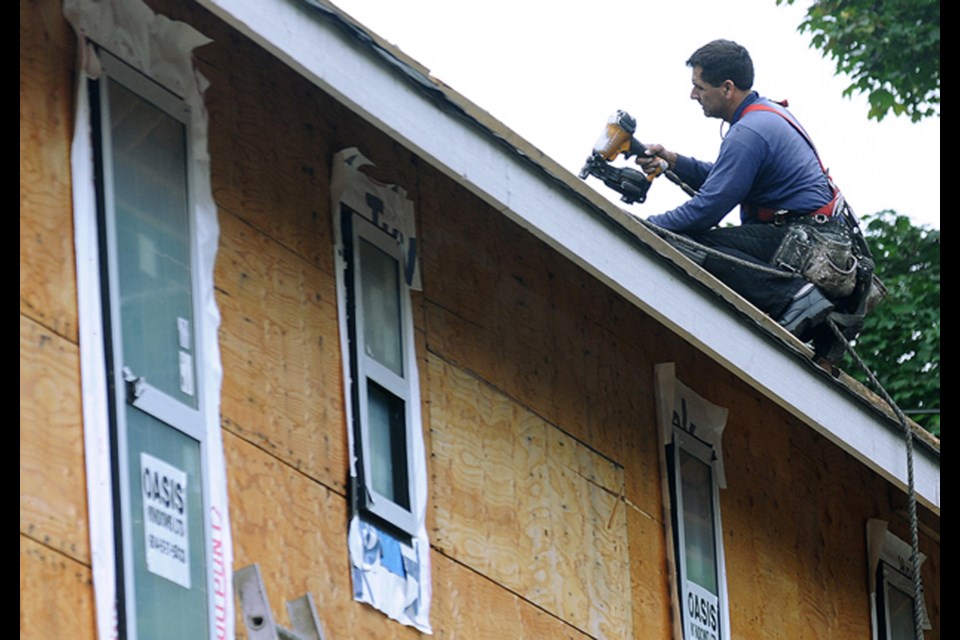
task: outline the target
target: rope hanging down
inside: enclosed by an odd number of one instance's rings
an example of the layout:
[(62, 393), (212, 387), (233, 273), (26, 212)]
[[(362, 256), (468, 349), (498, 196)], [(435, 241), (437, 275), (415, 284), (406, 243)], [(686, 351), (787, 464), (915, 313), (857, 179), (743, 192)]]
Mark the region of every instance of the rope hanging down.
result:
[(907, 422), (905, 415), (868, 367), (858, 355), (852, 345), (844, 339), (841, 331), (829, 317), (826, 322), (837, 338), (845, 344), (847, 351), (869, 379), (871, 384), (893, 411), (903, 431), (906, 445), (908, 480), (908, 513), (911, 542), (912, 577), (914, 593), (913, 611), (915, 640), (923, 640), (923, 590), (920, 572), (920, 558), (916, 491), (914, 481), (914, 438), (912, 429)]
[[(773, 267), (750, 262), (704, 245), (686, 236), (654, 225), (641, 218), (636, 219), (649, 230), (668, 241), (672, 246), (681, 245), (693, 252), (709, 255), (764, 273), (779, 277), (791, 279), (802, 278), (800, 274)], [(681, 252), (688, 253), (678, 247)]]
[[(920, 571), (920, 561), (917, 502), (914, 478), (914, 439), (913, 432), (906, 420), (905, 415), (873, 373), (856, 352), (850, 341), (833, 319), (828, 317), (826, 321), (838, 344), (842, 344), (847, 352), (868, 378), (872, 387), (878, 392), (894, 413), (902, 430), (906, 446), (908, 481), (908, 514), (911, 542), (912, 577), (914, 593), (913, 611), (915, 636), (916, 640), (923, 640), (923, 589)], [(711, 255), (747, 268), (785, 278), (803, 278), (800, 274), (758, 264), (741, 259), (703, 245), (687, 237), (638, 219), (647, 228), (677, 247), (683, 253), (693, 252)]]

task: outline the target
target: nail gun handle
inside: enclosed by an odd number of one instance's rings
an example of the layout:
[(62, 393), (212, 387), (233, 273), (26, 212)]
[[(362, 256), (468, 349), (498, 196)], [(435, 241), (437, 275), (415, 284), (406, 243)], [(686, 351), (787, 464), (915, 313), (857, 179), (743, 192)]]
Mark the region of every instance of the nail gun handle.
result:
[(646, 146), (638, 140), (631, 136), (628, 150), (624, 152), (624, 157), (629, 158), (633, 156), (642, 157), (646, 155)]

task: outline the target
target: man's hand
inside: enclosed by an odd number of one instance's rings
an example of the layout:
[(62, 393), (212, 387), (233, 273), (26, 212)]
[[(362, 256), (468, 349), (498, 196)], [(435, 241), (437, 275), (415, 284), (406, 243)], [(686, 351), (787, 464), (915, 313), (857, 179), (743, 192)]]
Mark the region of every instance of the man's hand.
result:
[(646, 151), (645, 155), (637, 155), (636, 162), (647, 175), (659, 175), (668, 169), (672, 169), (676, 166), (677, 153), (665, 149), (661, 144), (651, 144), (646, 146)]

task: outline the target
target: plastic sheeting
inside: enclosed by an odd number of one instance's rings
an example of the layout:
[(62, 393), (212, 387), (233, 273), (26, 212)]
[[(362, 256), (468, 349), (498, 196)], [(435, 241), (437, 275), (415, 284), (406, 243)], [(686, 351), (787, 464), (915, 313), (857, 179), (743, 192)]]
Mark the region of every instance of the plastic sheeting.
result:
[(708, 444), (714, 449), (716, 456), (713, 467), (717, 484), (721, 489), (727, 486), (724, 467), (722, 447), (722, 436), (726, 423), (728, 410), (713, 404), (701, 397), (676, 379), (674, 364), (657, 364), (657, 395), (658, 416), (663, 442), (668, 443), (672, 441), (672, 429), (676, 427), (688, 432)]
[(101, 310), (100, 271), (90, 109), (86, 81), (100, 76), (100, 65), (94, 44), (101, 46), (183, 98), (192, 111), (190, 172), (195, 224), (195, 245), (199, 267), (198, 280), (202, 305), (198, 312), (204, 342), (197, 347), (203, 363), (198, 374), (204, 376), (204, 421), (207, 426), (205, 470), (208, 493), (207, 569), (211, 596), (211, 632), (215, 638), (234, 638), (234, 616), (232, 578), (232, 546), (228, 509), (224, 455), (220, 424), (220, 388), (222, 369), (217, 339), (220, 317), (214, 295), (213, 277), (219, 230), (210, 182), (209, 157), (207, 147), (207, 120), (202, 95), (208, 83), (193, 67), (192, 50), (210, 40), (188, 25), (157, 15), (139, 0), (63, 0), (64, 14), (78, 34), (80, 57), (76, 119), (71, 155), (76, 256), (85, 457), (97, 632), (100, 638), (118, 637), (115, 548), (107, 388)]

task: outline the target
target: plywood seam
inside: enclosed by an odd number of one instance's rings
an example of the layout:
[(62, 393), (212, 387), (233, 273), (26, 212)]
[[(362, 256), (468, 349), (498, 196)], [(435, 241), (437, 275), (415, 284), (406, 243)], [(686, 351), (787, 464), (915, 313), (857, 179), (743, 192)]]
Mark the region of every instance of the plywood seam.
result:
[(590, 444), (580, 439), (549, 418), (545, 416), (505, 390), (499, 387), (468, 367), (451, 360), (427, 346), (428, 355), (434, 356), (446, 364), (455, 368), (512, 402), (551, 427), (556, 429), (565, 436), (574, 440), (577, 444), (586, 448), (593, 454), (617, 467), (620, 471), (624, 471), (624, 465), (618, 461), (613, 459)]
[(558, 621), (582, 635), (591, 638), (597, 638), (593, 635), (588, 631), (580, 628), (533, 601), (528, 599), (522, 594), (495, 580), (490, 576), (483, 573), (470, 565), (463, 562), (456, 558), (445, 553), (431, 542), (431, 549), (451, 562), (465, 569), (479, 577), (480, 579), (488, 581), (504, 591), (511, 594), (523, 602), (547, 615), (553, 619)]
[[(277, 238), (268, 230), (260, 227), (231, 209), (216, 202), (218, 210), (232, 217), (239, 222), (258, 234), (259, 236), (268, 240), (299, 260), (327, 275), (334, 277), (333, 271), (325, 270), (320, 262), (315, 262), (292, 247)], [(223, 292), (225, 296), (230, 294), (217, 286), (217, 290)], [(333, 251), (335, 248), (331, 245), (329, 250)], [(221, 238), (221, 249), (223, 242)]]
[(92, 566), (90, 562), (87, 562), (69, 554), (65, 553), (61, 550), (49, 545), (46, 541), (37, 538), (21, 530), (19, 535), (23, 539), (28, 540), (42, 547), (46, 550), (72, 562), (90, 569)]
[[(72, 338), (54, 329), (49, 325), (32, 315), (24, 313), (21, 310), (20, 317), (42, 328), (47, 332), (56, 336), (64, 340), (68, 343), (79, 348), (79, 344), (78, 340)], [(26, 303), (27, 308), (31, 309), (35, 309), (32, 305)], [(25, 302), (23, 297), (21, 297), (21, 303)]]
[[(242, 434), (222, 424), (220, 427), (234, 437), (262, 452), (288, 469), (295, 472), (304, 478), (321, 486), (333, 493), (347, 499), (347, 492), (338, 490), (330, 486), (319, 478), (313, 476), (301, 469), (293, 465), (287, 460), (277, 455), (267, 448), (259, 444)], [(345, 482), (344, 487), (348, 484)]]
[[(481, 324), (474, 321), (470, 318), (458, 313), (454, 310), (444, 305), (427, 295), (423, 295), (423, 299), (424, 308), (428, 305), (441, 310), (469, 324), (482, 330), (486, 330), (486, 328)], [(429, 327), (426, 327), (427, 331), (427, 346), (429, 349)], [(428, 291), (425, 284), (424, 290)]]

